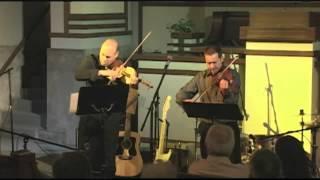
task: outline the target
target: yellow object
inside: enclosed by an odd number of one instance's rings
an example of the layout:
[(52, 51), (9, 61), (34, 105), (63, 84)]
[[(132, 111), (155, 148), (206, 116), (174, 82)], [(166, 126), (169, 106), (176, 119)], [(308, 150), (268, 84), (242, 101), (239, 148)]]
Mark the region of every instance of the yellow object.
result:
[[(246, 55), (245, 83), (245, 104), (246, 110), (249, 115), (248, 121), (244, 121), (243, 127), (245, 134), (262, 135), (274, 135), (274, 133), (266, 128), (266, 124), (273, 130), (280, 134), (301, 129), (302, 117), (305, 124), (311, 123), (311, 114), (316, 113), (317, 107), (317, 96), (318, 88), (316, 71), (314, 67), (314, 57), (292, 56), (278, 56), (256, 55)], [(255, 50), (287, 50), (289, 46), (292, 51), (311, 50), (312, 44), (304, 43), (265, 43), (247, 42), (246, 49)], [(310, 152), (311, 146), (311, 132), (306, 130), (303, 134), (304, 147), (306, 151)], [(301, 132), (288, 134), (301, 140)], [(301, 109), (306, 115), (303, 116), (299, 115)]]
[(124, 67), (120, 72), (122, 76), (121, 78), (122, 82), (126, 83), (127, 84), (134, 84), (135, 79), (137, 78), (137, 74), (134, 68), (130, 67)]

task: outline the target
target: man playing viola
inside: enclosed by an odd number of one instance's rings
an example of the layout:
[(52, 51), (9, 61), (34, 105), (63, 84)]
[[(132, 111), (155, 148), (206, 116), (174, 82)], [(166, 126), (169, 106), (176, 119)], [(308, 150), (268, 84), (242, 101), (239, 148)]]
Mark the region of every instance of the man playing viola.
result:
[[(120, 122), (125, 118), (125, 114), (119, 112), (107, 113), (109, 114), (103, 113), (99, 114), (81, 115), (79, 123), (78, 136), (79, 148), (86, 151), (91, 164), (92, 170), (96, 172), (102, 171), (106, 178), (114, 177), (116, 169), (115, 166), (115, 159), (118, 143), (118, 135), (120, 127)], [(124, 67), (121, 60), (119, 58), (118, 42), (114, 39), (106, 39), (101, 46), (98, 60), (93, 56), (88, 56), (80, 63), (75, 72), (75, 79), (79, 81), (86, 81), (86, 85), (89, 86), (99, 87), (108, 85), (115, 86), (123, 86), (130, 85), (128, 99), (133, 99), (129, 96), (138, 96), (133, 86), (139, 81), (135, 73), (131, 74), (129, 83), (127, 84), (121, 81), (122, 73)], [(127, 108), (127, 113), (130, 112), (131, 114), (135, 113), (135, 106), (130, 109)], [(101, 166), (105, 163), (105, 167)]]
[[(207, 69), (198, 73), (177, 92), (176, 97), (176, 102), (181, 106), (183, 101), (192, 102), (194, 101), (196, 95), (199, 94), (198, 98), (200, 102), (209, 103), (232, 103), (237, 104), (239, 95), (240, 85), (240, 75), (234, 70), (224, 66), (223, 61), (222, 52), (220, 47), (216, 45), (211, 45), (206, 47), (204, 51), (204, 59), (207, 66)], [(206, 158), (207, 154), (204, 142), (207, 132), (212, 123), (224, 123), (231, 126), (234, 130), (235, 138), (235, 147), (232, 154), (230, 159), (234, 163), (241, 163), (240, 150), (240, 135), (239, 128), (237, 122), (227, 122), (224, 120), (215, 119), (213, 120), (203, 119), (199, 118), (200, 122), (198, 129), (198, 131), (200, 134), (200, 149), (202, 158)]]

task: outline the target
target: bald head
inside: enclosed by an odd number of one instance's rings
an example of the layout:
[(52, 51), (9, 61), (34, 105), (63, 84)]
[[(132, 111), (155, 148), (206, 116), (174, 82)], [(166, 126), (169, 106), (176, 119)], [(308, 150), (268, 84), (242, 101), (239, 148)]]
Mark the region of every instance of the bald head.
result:
[(234, 133), (232, 128), (226, 125), (222, 124), (215, 124), (210, 127), (207, 133), (205, 141), (206, 146), (208, 154), (214, 155), (225, 156), (230, 156), (234, 147), (235, 142), (234, 137)]
[(99, 60), (101, 65), (106, 66), (107, 66), (113, 63), (117, 58), (119, 54), (118, 49), (118, 41), (114, 39), (106, 39), (101, 46), (99, 56)]

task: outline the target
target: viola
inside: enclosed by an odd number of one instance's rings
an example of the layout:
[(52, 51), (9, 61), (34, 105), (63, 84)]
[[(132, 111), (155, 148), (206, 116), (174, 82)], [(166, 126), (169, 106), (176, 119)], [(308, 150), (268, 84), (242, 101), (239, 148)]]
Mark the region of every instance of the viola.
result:
[[(233, 77), (234, 78), (232, 74), (232, 70), (229, 68), (220, 68), (225, 70), (221, 71), (220, 71), (214, 75), (213, 80), (213, 84), (219, 87), (219, 84), (221, 80), (225, 80), (228, 81), (229, 85), (229, 89), (230, 87), (232, 91), (232, 87), (231, 85), (233, 81)], [(227, 89), (223, 89), (219, 88), (221, 93), (224, 95)]]
[[(228, 81), (232, 81), (233, 79), (232, 72), (230, 68), (228, 68), (222, 67), (219, 72), (215, 74), (213, 78), (214, 83), (217, 84), (223, 79)], [(221, 69), (224, 69), (222, 72)]]
[[(110, 70), (119, 71), (119, 75), (116, 77), (120, 78), (121, 81), (126, 84), (135, 84), (133, 83), (136, 77), (137, 77), (137, 73), (134, 68), (133, 68), (129, 66), (122, 66), (123, 64), (121, 60), (119, 59), (116, 59), (112, 65), (112, 69)], [(148, 82), (140, 78), (138, 78), (138, 83), (141, 83), (145, 85), (150, 88), (153, 88), (153, 86)], [(111, 80), (111, 77), (109, 77), (107, 78)], [(119, 69), (120, 68), (122, 69)]]
[[(214, 75), (213, 82), (214, 85), (219, 86), (220, 81), (223, 79), (227, 80), (229, 81), (229, 85), (233, 82), (233, 78), (231, 69), (229, 69), (233, 63), (237, 60), (238, 60), (238, 58), (234, 58), (230, 63), (229, 65), (224, 68), (222, 68)], [(212, 88), (212, 86), (210, 86), (204, 90), (201, 95), (196, 98), (193, 102), (195, 102), (205, 94), (208, 90)], [(220, 88), (221, 93), (224, 95), (226, 91), (227, 90), (221, 90)], [(234, 91), (235, 91), (235, 86), (231, 86), (231, 90)]]

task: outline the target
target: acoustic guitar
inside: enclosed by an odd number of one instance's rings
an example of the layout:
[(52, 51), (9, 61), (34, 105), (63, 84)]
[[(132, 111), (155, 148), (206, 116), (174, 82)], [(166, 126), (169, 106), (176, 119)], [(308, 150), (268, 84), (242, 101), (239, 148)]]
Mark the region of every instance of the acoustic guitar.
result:
[(167, 148), (166, 147), (167, 129), (168, 125), (167, 118), (167, 113), (170, 107), (171, 96), (167, 96), (165, 102), (163, 106), (162, 116), (162, 120), (161, 124), (160, 131), (159, 145), (156, 151), (155, 162), (155, 163), (158, 161), (167, 162), (170, 158), (172, 153), (171, 149), (166, 153)]
[(131, 131), (131, 114), (127, 113), (127, 115), (125, 121), (125, 126), (124, 131), (119, 131), (119, 136), (120, 144), (118, 149), (120, 149), (115, 158), (116, 166), (116, 176), (129, 177), (137, 176), (138, 175), (142, 172), (143, 166), (143, 162), (140, 151), (140, 137), (139, 133)]

